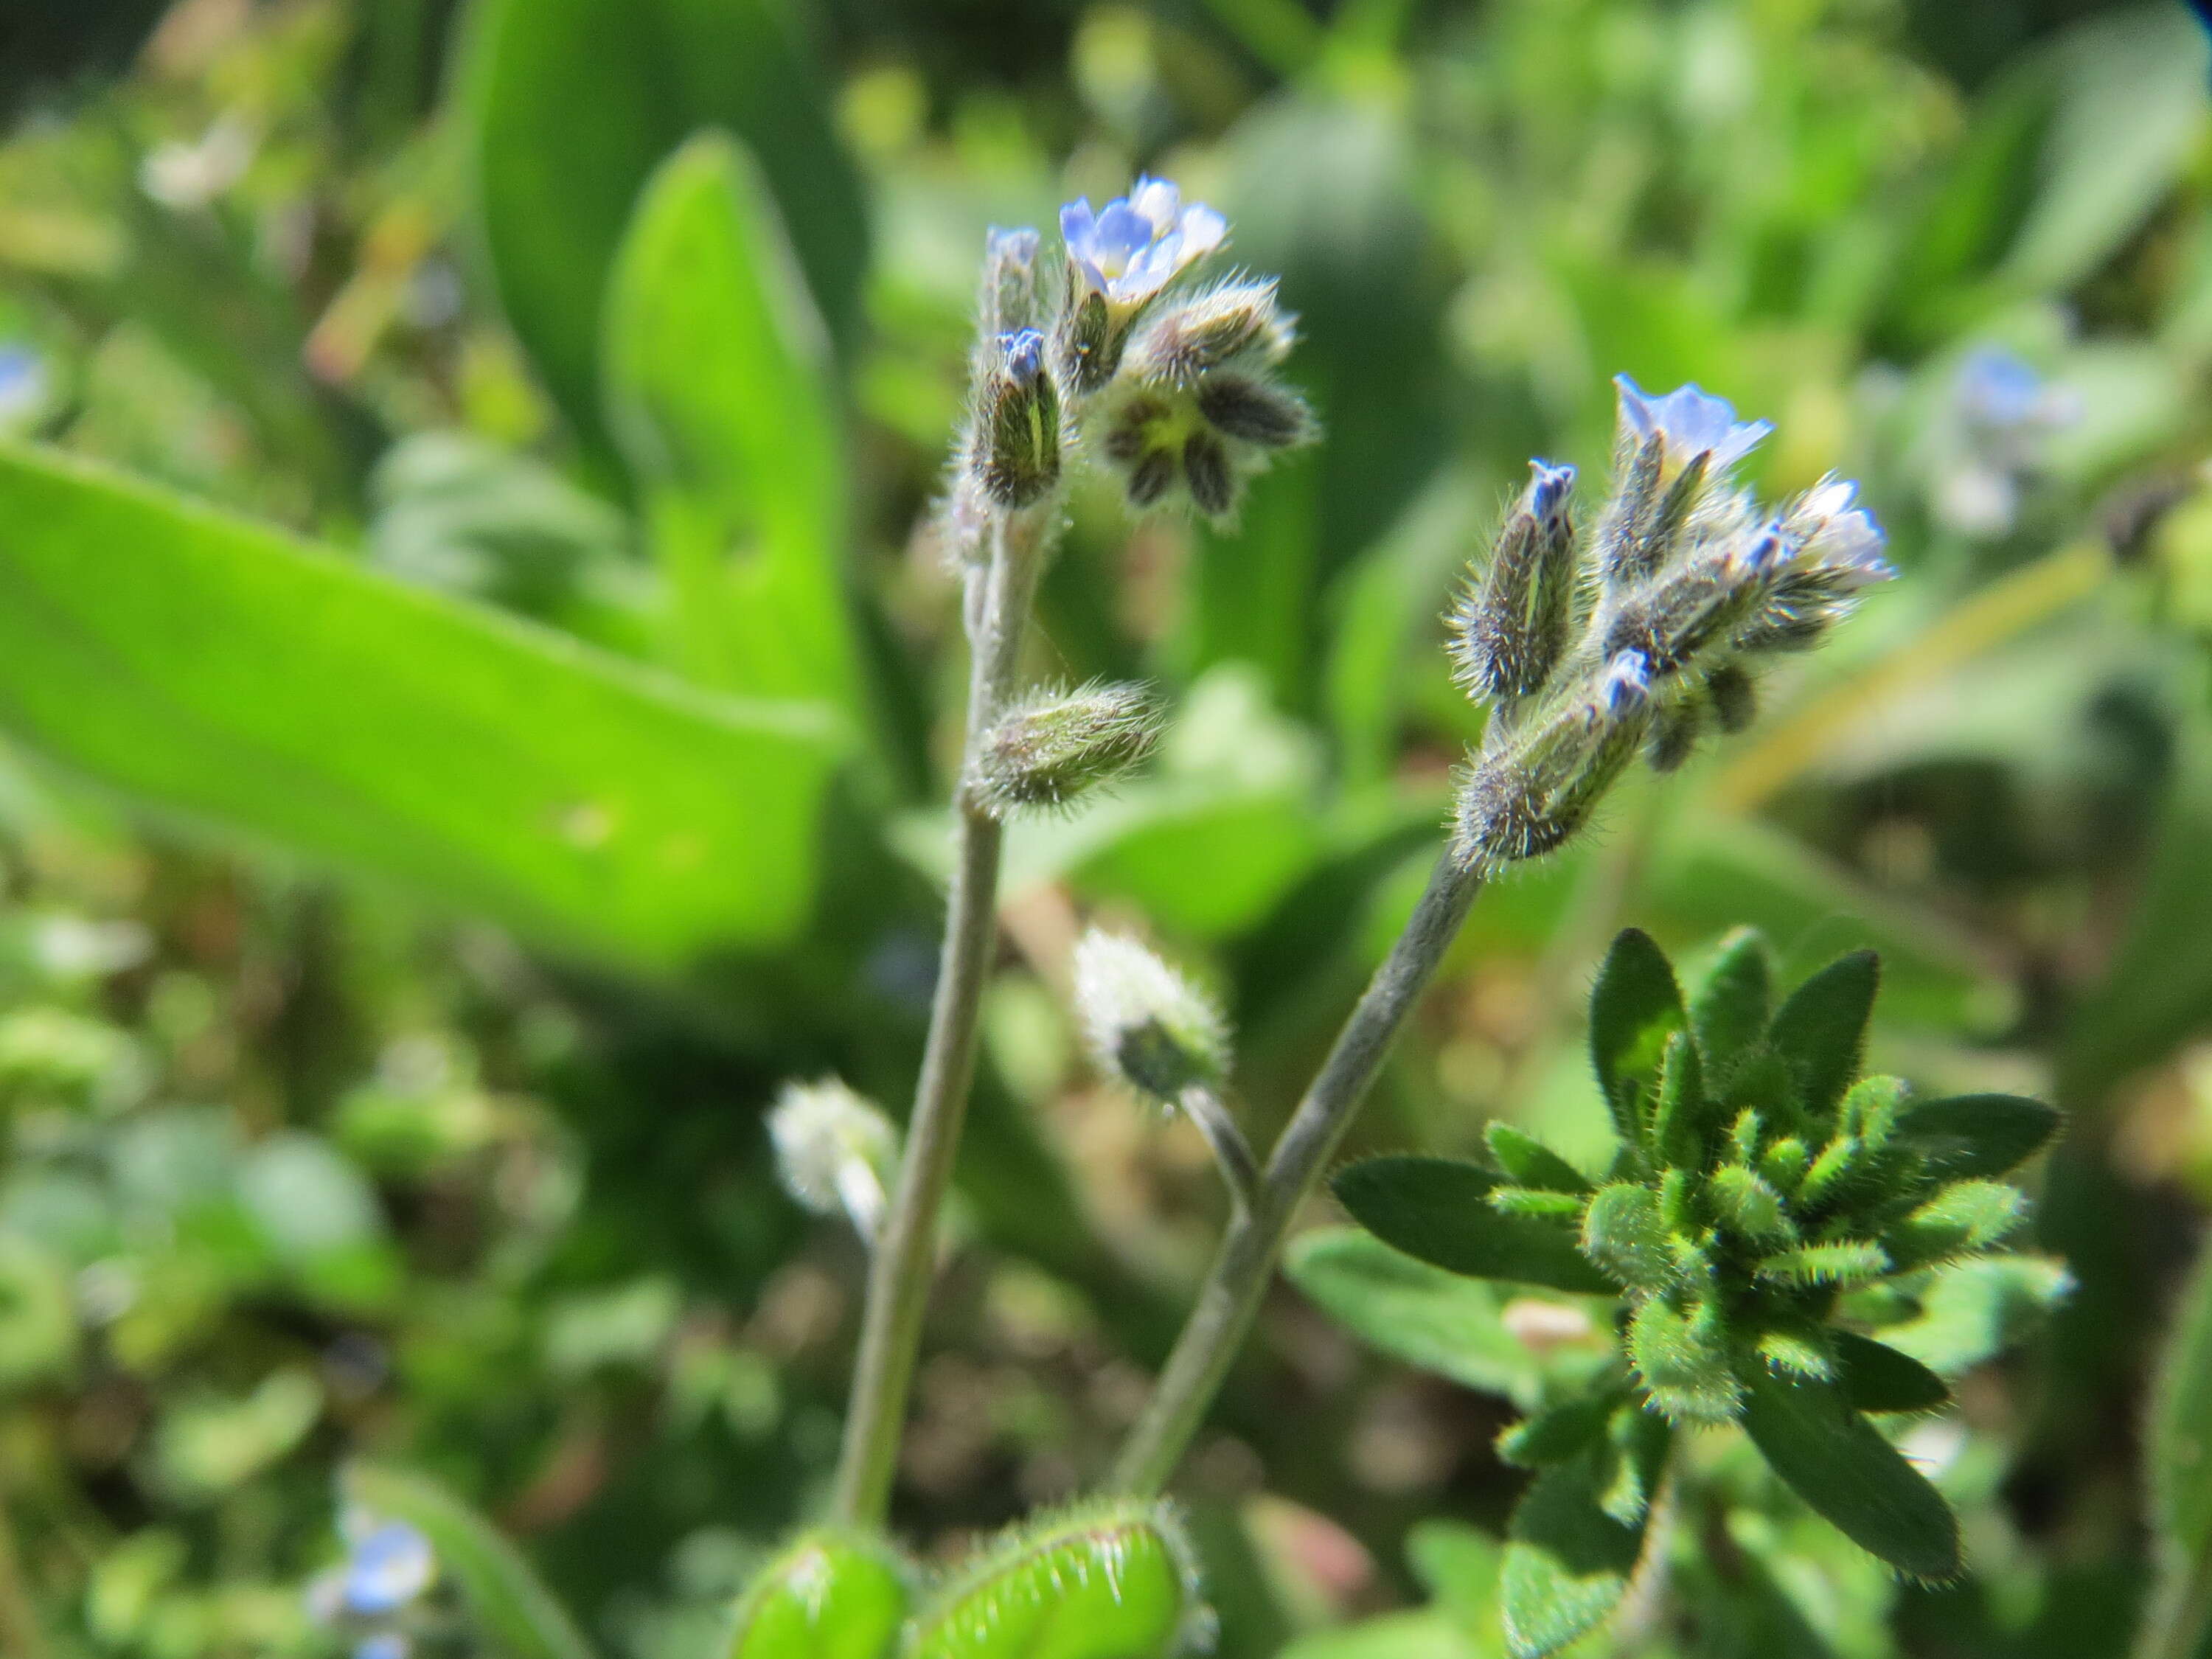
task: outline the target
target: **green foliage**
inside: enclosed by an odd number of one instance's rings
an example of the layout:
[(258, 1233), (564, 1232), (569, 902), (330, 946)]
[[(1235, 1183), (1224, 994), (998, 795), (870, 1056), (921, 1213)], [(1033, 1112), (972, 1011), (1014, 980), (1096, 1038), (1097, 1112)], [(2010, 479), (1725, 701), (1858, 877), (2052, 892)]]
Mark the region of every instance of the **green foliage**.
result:
[[(1911, 1349), (1939, 1331), (1977, 1358), (1989, 1347), (1989, 1316), (1945, 1304), (1945, 1271), (2026, 1267), (2022, 1260), (1990, 1255), (2024, 1216), (2024, 1194), (1983, 1174), (2012, 1169), (2056, 1131), (2057, 1115), (2035, 1103), (1987, 1095), (1916, 1103), (1897, 1079), (1858, 1077), (1879, 969), (1870, 953), (1851, 954), (1808, 978), (1761, 1026), (1771, 994), (1763, 945), (1741, 935), (1729, 941), (1686, 1008), (1669, 963), (1649, 937), (1631, 930), (1616, 940), (1592, 995), (1591, 1046), (1599, 1084), (1623, 1133), (1606, 1183), (1595, 1188), (1510, 1127), (1490, 1136), (1503, 1170), (1431, 1159), (1376, 1158), (1346, 1170), (1336, 1190), (1354, 1217), (1383, 1240), (1451, 1272), (1580, 1288), (1565, 1273), (1541, 1279), (1529, 1267), (1570, 1243), (1624, 1297), (1634, 1396), (1557, 1400), (1500, 1443), (1510, 1460), (1549, 1466), (1517, 1511), (1504, 1579), (1506, 1626), (1516, 1653), (1540, 1656), (1574, 1639), (1617, 1605), (1638, 1555), (1632, 1526), (1658, 1482), (1665, 1441), (1642, 1462), (1621, 1451), (1618, 1425), (1658, 1419), (1681, 1427), (1741, 1423), (1777, 1475), (1851, 1540), (1907, 1574), (1939, 1581), (1960, 1571), (1957, 1527), (1944, 1500), (1862, 1413), (1930, 1411), (1948, 1401), (1948, 1387)], [(1896, 1346), (1853, 1328), (1849, 1291), (1889, 1293)], [(1626, 1510), (1612, 1503), (1621, 1468), (1641, 1472)]]
[(1194, 1559), (1174, 1513), (1158, 1504), (1104, 1503), (1036, 1522), (1000, 1540), (968, 1565), (920, 1613), (908, 1653), (920, 1659), (1172, 1659), (1206, 1639), (1211, 1617), (1199, 1596)]
[(2176, 1307), (2174, 1328), (2152, 1396), (2152, 1415), (2142, 1452), (2150, 1519), (2159, 1546), (2159, 1581), (2149, 1601), (2136, 1650), (2143, 1659), (2193, 1659), (2212, 1644), (2212, 1251), (2202, 1255)]
[[(126, 790), (261, 840), (283, 842), (449, 902), (497, 915), (553, 942), (670, 975), (719, 952), (787, 941), (807, 918), (819, 859), (817, 834), (822, 795), (842, 747), (830, 716), (815, 706), (717, 703), (544, 631), (382, 579), (281, 536), (83, 465), (16, 453), (0, 457), (0, 629), (7, 641), (0, 695), (10, 726), (57, 758)], [(87, 549), (101, 549), (105, 580), (83, 580)]]
[(587, 437), (603, 431), (601, 325), (617, 252), (641, 186), (663, 158), (701, 128), (727, 128), (755, 151), (792, 227), (793, 247), (821, 309), (838, 329), (850, 320), (866, 246), (857, 183), (831, 132), (818, 81), (781, 8), (756, 0), (654, 0), (639, 6), (612, 0), (485, 0), (471, 15), (460, 98), (480, 231), (501, 305), (572, 423)]
[(824, 1533), (805, 1535), (789, 1547), (755, 1579), (738, 1604), (727, 1644), (718, 1650), (718, 1659), (892, 1659), (904, 1632), (909, 1607), (908, 1570), (886, 1547), (872, 1540)]

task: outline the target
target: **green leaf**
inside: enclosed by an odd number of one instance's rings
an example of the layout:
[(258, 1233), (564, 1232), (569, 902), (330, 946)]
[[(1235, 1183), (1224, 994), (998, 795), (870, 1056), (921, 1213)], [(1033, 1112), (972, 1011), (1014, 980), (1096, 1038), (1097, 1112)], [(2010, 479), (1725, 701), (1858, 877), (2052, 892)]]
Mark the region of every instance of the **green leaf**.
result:
[(786, 9), (765, 0), (483, 0), (472, 15), (462, 86), (462, 115), (482, 234), (501, 306), (569, 421), (589, 439), (601, 434), (600, 330), (610, 266), (641, 185), (665, 155), (700, 128), (727, 128), (754, 149), (784, 211), (799, 260), (834, 334), (853, 319), (866, 257), (866, 224), (858, 179), (836, 138), (828, 94), (789, 31)]
[(1351, 1165), (1336, 1176), (1332, 1189), (1354, 1218), (1388, 1244), (1419, 1260), (1455, 1273), (1541, 1285), (1572, 1292), (1610, 1294), (1614, 1287), (1577, 1251), (1572, 1232), (1558, 1224), (1498, 1213), (1486, 1202), (1490, 1191), (1505, 1181), (1500, 1173), (1468, 1162), (1409, 1156), (1373, 1158)]
[(1953, 1262), (1935, 1270), (1919, 1297), (1922, 1310), (1915, 1319), (1881, 1328), (1878, 1339), (1945, 1376), (1955, 1376), (1989, 1358), (2021, 1337), (2070, 1291), (2074, 1280), (2063, 1264), (2051, 1259), (2014, 1253)]
[(1500, 1605), (1509, 1649), (1516, 1659), (1541, 1659), (1594, 1629), (1612, 1614), (1624, 1595), (1642, 1547), (1644, 1528), (1613, 1520), (1601, 1507), (1603, 1458), (1594, 1447), (1571, 1462), (1542, 1473), (1524, 1495), (1511, 1518), (1500, 1579)]
[(1659, 1197), (1647, 1187), (1633, 1182), (1616, 1182), (1602, 1188), (1591, 1199), (1584, 1216), (1580, 1243), (1583, 1254), (1619, 1283), (1647, 1290), (1664, 1288), (1674, 1277), (1674, 1257)]
[(1503, 1121), (1493, 1121), (1486, 1127), (1485, 1139), (1491, 1153), (1503, 1169), (1522, 1186), (1562, 1194), (1582, 1194), (1590, 1192), (1592, 1184), (1582, 1172), (1526, 1132)]
[(2063, 1115), (2055, 1108), (2029, 1098), (2002, 1094), (1980, 1094), (1947, 1097), (1914, 1104), (1898, 1120), (1896, 1135), (1929, 1158), (1947, 1176), (1995, 1176), (2006, 1173), (2039, 1151), (2058, 1132)]
[(1753, 928), (1738, 928), (1723, 939), (1715, 959), (1689, 1001), (1690, 1024), (1705, 1066), (1718, 1077), (1763, 1038), (1770, 1018), (1773, 975), (1772, 957), (1763, 936)]
[(1498, 1436), (1496, 1449), (1502, 1460), (1520, 1468), (1540, 1468), (1568, 1462), (1603, 1435), (1619, 1395), (1601, 1392), (1577, 1395), (1539, 1411), (1506, 1429)]
[(2212, 1645), (2212, 1247), (2203, 1250), (2179, 1301), (2172, 1333), (2165, 1346), (2153, 1389), (2144, 1471), (2152, 1525), (2158, 1540), (2159, 1580), (2148, 1608), (2138, 1651), (2144, 1659), (2196, 1659)]
[(1501, 1324), (1497, 1297), (1489, 1286), (1407, 1255), (1356, 1227), (1317, 1229), (1294, 1238), (1285, 1254), (1285, 1273), (1310, 1298), (1372, 1348), (1470, 1388), (1526, 1401), (1536, 1388), (1537, 1369), (1530, 1351)]
[(1756, 1364), (1744, 1369), (1744, 1428), (1775, 1473), (1813, 1509), (1863, 1548), (1905, 1572), (1929, 1582), (1954, 1578), (1960, 1568), (1957, 1524), (1942, 1495), (1859, 1413), (1838, 1385), (1802, 1376), (1781, 1376)]
[(732, 1633), (720, 1651), (723, 1659), (889, 1659), (896, 1649), (906, 1620), (909, 1599), (905, 1570), (887, 1545), (863, 1537), (817, 1532), (803, 1537), (781, 1553), (748, 1588), (739, 1603)]
[(1711, 1312), (1681, 1313), (1657, 1297), (1638, 1305), (1629, 1332), (1629, 1351), (1638, 1374), (1653, 1403), (1670, 1423), (1711, 1425), (1726, 1424), (1736, 1416), (1741, 1392), (1730, 1369), (1722, 1330)]
[(1862, 951), (1844, 957), (1805, 981), (1777, 1012), (1770, 1030), (1770, 1042), (1790, 1064), (1802, 1091), (1805, 1109), (1820, 1115), (1836, 1106), (1858, 1073), (1879, 981), (1879, 959), (1873, 952)]
[(844, 477), (827, 340), (784, 235), (776, 206), (749, 153), (726, 135), (708, 132), (687, 142), (648, 179), (610, 276), (605, 328), (605, 374), (610, 426), (637, 483), (654, 551), (667, 580), (678, 659), (696, 678), (744, 694), (826, 700), (866, 724), (842, 570)]
[(1194, 1559), (1171, 1513), (1161, 1504), (1117, 1500), (1079, 1509), (1007, 1534), (975, 1559), (922, 1616), (906, 1652), (914, 1659), (1172, 1659), (1210, 1620), (1198, 1594)]
[(388, 1468), (355, 1464), (345, 1472), (342, 1482), (344, 1497), (377, 1517), (405, 1522), (428, 1539), (442, 1574), (459, 1586), (473, 1620), (492, 1649), (509, 1659), (592, 1659), (592, 1650), (574, 1622), (513, 1544), (482, 1516), (444, 1489), (422, 1477)]
[(1668, 1037), (1687, 1024), (1680, 993), (1668, 960), (1650, 936), (1632, 927), (1617, 936), (1600, 971), (1590, 1001), (1590, 1041), (1592, 1057), (1602, 1091), (1623, 1140), (1637, 1139), (1638, 1095), (1656, 1089)]
[(1915, 1413), (1936, 1410), (1950, 1402), (1950, 1390), (1942, 1377), (1918, 1361), (1881, 1341), (1847, 1331), (1830, 1329), (1826, 1334), (1834, 1354), (1839, 1386), (1853, 1407), (1867, 1413)]
[(381, 577), (262, 528), (87, 465), (35, 453), (0, 451), (0, 724), (60, 760), (158, 805), (394, 883), (568, 948), (652, 974), (672, 974), (716, 952), (787, 942), (809, 916), (817, 876), (817, 813), (841, 744), (833, 720), (816, 707), (713, 701), (534, 626)]

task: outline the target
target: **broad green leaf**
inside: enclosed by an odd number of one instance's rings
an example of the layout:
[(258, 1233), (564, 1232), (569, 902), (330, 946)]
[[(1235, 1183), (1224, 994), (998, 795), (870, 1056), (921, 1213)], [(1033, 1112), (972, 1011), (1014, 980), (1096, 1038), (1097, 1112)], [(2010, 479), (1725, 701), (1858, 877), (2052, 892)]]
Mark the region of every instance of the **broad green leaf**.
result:
[(2020, 292), (2046, 293), (2067, 289), (2089, 274), (2132, 234), (2180, 179), (2207, 123), (2208, 73), (2212, 68), (2203, 28), (2178, 5), (2142, 5), (2084, 24), (2058, 42), (2059, 89), (2039, 157), (2040, 185), (1996, 276), (1998, 282)]
[(1775, 1016), (1769, 1034), (1772, 1046), (1790, 1065), (1802, 1089), (1806, 1109), (1820, 1114), (1837, 1105), (1858, 1073), (1879, 981), (1879, 960), (1872, 951), (1857, 951), (1838, 959), (1798, 986)]
[(1169, 1510), (1158, 1504), (1115, 1501), (1076, 1510), (1007, 1535), (978, 1556), (921, 1617), (906, 1652), (914, 1659), (1173, 1659), (1207, 1623), (1189, 1547)]
[(1771, 1014), (1773, 975), (1772, 956), (1763, 936), (1753, 928), (1738, 928), (1723, 939), (1713, 962), (1690, 1000), (1690, 1024), (1704, 1061), (1717, 1079), (1735, 1060), (1764, 1037)]
[(1938, 1409), (1950, 1401), (1950, 1390), (1942, 1377), (1918, 1361), (1881, 1341), (1846, 1331), (1832, 1330), (1827, 1333), (1837, 1367), (1836, 1381), (1852, 1407), (1864, 1413), (1923, 1412)]
[(1942, 1098), (1914, 1104), (1899, 1120), (1896, 1134), (1938, 1165), (1946, 1177), (1991, 1177), (2004, 1174), (2036, 1153), (2057, 1133), (2063, 1116), (2056, 1109), (2033, 1099), (2002, 1094), (1980, 1094)]
[(601, 433), (600, 330), (610, 267), (641, 187), (661, 159), (702, 127), (727, 128), (753, 149), (783, 210), (799, 261), (834, 334), (853, 319), (866, 252), (860, 185), (830, 125), (831, 101), (791, 33), (786, 9), (768, 0), (479, 0), (471, 16), (459, 96), (482, 235), (501, 307), (566, 415), (586, 438)]
[(845, 483), (827, 339), (787, 245), (775, 204), (747, 151), (724, 134), (708, 133), (686, 143), (649, 178), (615, 261), (606, 298), (605, 375), (610, 426), (636, 482), (654, 551), (666, 578), (677, 656), (694, 678), (741, 693), (828, 701), (866, 724), (842, 570)]
[(1919, 1297), (1921, 1310), (1917, 1318), (1880, 1328), (1877, 1339), (1946, 1376), (1957, 1375), (1990, 1358), (2021, 1336), (2069, 1294), (2074, 1280), (2063, 1264), (2050, 1258), (2009, 1253), (1954, 1262), (1935, 1269)]
[(2150, 1498), (2150, 1518), (2157, 1540), (2160, 1579), (2148, 1607), (2138, 1650), (2142, 1659), (2197, 1659), (2212, 1648), (2212, 1249), (2205, 1249), (2182, 1293), (2154, 1384), (2143, 1474)]
[(1592, 1448), (1569, 1462), (1544, 1471), (1523, 1496), (1510, 1522), (1500, 1579), (1500, 1604), (1509, 1650), (1516, 1659), (1542, 1659), (1601, 1625), (1618, 1607), (1638, 1559), (1644, 1528), (1621, 1524), (1601, 1508), (1605, 1461), (1599, 1448)]
[(731, 1636), (718, 1651), (719, 1659), (890, 1659), (904, 1626), (909, 1600), (905, 1571), (888, 1546), (864, 1538), (817, 1533), (803, 1537), (777, 1557), (748, 1588), (739, 1603)]
[(1667, 1038), (1687, 1024), (1680, 993), (1667, 957), (1648, 934), (1631, 927), (1616, 937), (1597, 977), (1589, 1007), (1591, 1054), (1601, 1090), (1623, 1139), (1635, 1139), (1638, 1097), (1656, 1090)]
[(1316, 1229), (1294, 1239), (1285, 1254), (1285, 1273), (1311, 1299), (1376, 1350), (1466, 1386), (1527, 1402), (1536, 1388), (1537, 1367), (1532, 1353), (1500, 1323), (1498, 1300), (1490, 1286), (1408, 1256), (1359, 1228)]
[(1466, 1161), (1390, 1155), (1353, 1163), (1335, 1177), (1332, 1188), (1352, 1217), (1386, 1243), (1419, 1260), (1455, 1273), (1541, 1285), (1572, 1292), (1612, 1294), (1615, 1287), (1577, 1249), (1573, 1233), (1565, 1226), (1498, 1212), (1486, 1202), (1489, 1192), (1505, 1180), (1500, 1173)]
[(673, 974), (714, 953), (785, 943), (807, 919), (816, 880), (817, 807), (842, 744), (835, 720), (818, 707), (712, 700), (532, 625), (384, 578), (260, 527), (80, 463), (33, 452), (0, 451), (0, 723), (53, 757), (161, 806), (393, 883), (576, 951), (651, 974)]
[(1800, 1376), (1780, 1376), (1756, 1364), (1744, 1368), (1743, 1426), (1773, 1471), (1815, 1511), (1863, 1547), (1900, 1570), (1926, 1581), (1955, 1577), (1960, 1566), (1957, 1524), (1942, 1497), (1865, 1419), (1836, 1384)]
[(341, 1477), (344, 1498), (380, 1519), (403, 1521), (430, 1541), (441, 1574), (459, 1587), (472, 1620), (490, 1650), (507, 1659), (593, 1659), (593, 1651), (570, 1617), (512, 1542), (486, 1520), (442, 1487), (421, 1476), (390, 1468), (356, 1464)]
[(1535, 1188), (1566, 1194), (1582, 1194), (1590, 1192), (1593, 1183), (1571, 1164), (1524, 1131), (1500, 1120), (1486, 1126), (1485, 1142), (1499, 1165), (1520, 1184)]

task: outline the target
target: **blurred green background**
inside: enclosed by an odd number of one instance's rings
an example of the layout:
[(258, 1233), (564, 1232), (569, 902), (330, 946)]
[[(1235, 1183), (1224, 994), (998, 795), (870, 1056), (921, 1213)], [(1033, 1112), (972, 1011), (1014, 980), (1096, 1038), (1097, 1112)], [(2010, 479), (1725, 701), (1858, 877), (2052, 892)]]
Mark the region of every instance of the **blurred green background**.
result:
[[(1773, 680), (1754, 732), (1621, 792), (1601, 835), (1490, 893), (1354, 1134), (1359, 1146), (1469, 1151), (1498, 1116), (1575, 1148), (1603, 1131), (1579, 1048), (1578, 1003), (1611, 933), (1631, 922), (1692, 953), (1737, 922), (1768, 929), (1792, 975), (1869, 943), (1887, 972), (1875, 1062), (1935, 1087), (2041, 1092), (2073, 1116), (2041, 1179), (2039, 1233), (2080, 1281), (2048, 1331), (1964, 1388), (1956, 1475), (1977, 1574), (1948, 1590), (1907, 1589), (1786, 1521), (1762, 1547), (1814, 1654), (2095, 1656), (2118, 1652), (2150, 1571), (2137, 1462), (2147, 1377), (2212, 1188), (2212, 49), (2181, 6), (1986, 0), (9, 0), (0, 33), (0, 438), (44, 443), (339, 550), (264, 582), (264, 532), (0, 449), (0, 1650), (170, 1659), (325, 1652), (297, 1587), (332, 1554), (331, 1471), (362, 1451), (429, 1469), (500, 1517), (622, 1659), (702, 1659), (729, 1593), (824, 1489), (856, 1322), (859, 1247), (781, 1195), (759, 1117), (781, 1081), (833, 1072), (902, 1110), (926, 1017), (963, 665), (954, 586), (927, 528), (960, 398), (982, 233), (1160, 172), (1229, 214), (1238, 261), (1280, 276), (1326, 440), (1260, 481), (1235, 533), (1122, 519), (1107, 486), (1086, 486), (1042, 597), (1037, 674), (1154, 678), (1175, 712), (1158, 763), (1108, 803), (1015, 835), (976, 1115), (896, 1504), (899, 1525), (935, 1555), (1096, 1477), (1164, 1350), (1222, 1218), (1202, 1143), (1131, 1108), (1085, 1068), (1065, 1006), (1067, 951), (1086, 915), (1141, 925), (1222, 993), (1238, 1024), (1238, 1109), (1269, 1134), (1419, 890), (1474, 714), (1448, 681), (1437, 614), (1532, 453), (1602, 471), (1616, 372), (1657, 389), (1694, 380), (1778, 428), (1747, 470), (1771, 497), (1836, 470), (1863, 480), (1902, 573), (1819, 659)], [(1183, 1479), (1234, 1659), (1452, 1589), (1438, 1517), (1495, 1528), (1522, 1480), (1489, 1449), (1508, 1405), (1367, 1354), (1285, 1284)], [(1358, 1652), (1486, 1653), (1446, 1616)], [(1682, 1636), (1696, 1655), (1778, 1651), (1717, 1627)]]

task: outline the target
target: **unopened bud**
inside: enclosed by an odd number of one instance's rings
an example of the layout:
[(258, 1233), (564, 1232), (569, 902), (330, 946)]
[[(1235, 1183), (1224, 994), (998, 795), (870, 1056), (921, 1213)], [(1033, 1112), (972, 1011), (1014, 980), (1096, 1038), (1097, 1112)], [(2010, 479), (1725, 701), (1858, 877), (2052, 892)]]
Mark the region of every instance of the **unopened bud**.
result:
[(1455, 840), (1460, 857), (1466, 865), (1492, 868), (1553, 852), (1585, 825), (1595, 806), (1632, 757), (1648, 722), (1650, 682), (1647, 665), (1638, 653), (1626, 651), (1612, 658), (1589, 691), (1498, 752), (1483, 758), (1462, 783), (1456, 808)]
[(1655, 678), (1671, 677), (1723, 647), (1741, 648), (1740, 632), (1771, 599), (1776, 574), (1786, 560), (1786, 547), (1776, 526), (1768, 526), (1756, 533), (1705, 551), (1684, 566), (1617, 599), (1603, 638), (1608, 653), (1635, 652), (1644, 657)]
[(1218, 431), (1231, 439), (1266, 449), (1287, 449), (1312, 441), (1314, 419), (1304, 400), (1288, 389), (1262, 377), (1224, 371), (1209, 374), (1199, 384), (1194, 393), (1200, 415)]
[(1477, 585), (1471, 586), (1453, 616), (1451, 647), (1456, 678), (1469, 695), (1485, 698), (1533, 695), (1548, 680), (1565, 648), (1571, 619), (1576, 578), (1572, 528), (1566, 508), (1575, 470), (1532, 460), (1532, 479), (1498, 532), (1489, 567)]
[(1228, 1036), (1224, 1020), (1216, 1006), (1185, 978), (1137, 940), (1093, 928), (1079, 942), (1073, 957), (1077, 1011), (1098, 1066), (1159, 1103), (1172, 1106), (1193, 1085), (1217, 1088), (1228, 1071)]
[(1738, 734), (1751, 726), (1756, 716), (1757, 697), (1755, 684), (1748, 672), (1739, 665), (1725, 662), (1707, 673), (1705, 687), (1717, 723), (1723, 732)]
[(1000, 337), (995, 360), (981, 376), (975, 465), (988, 495), (1003, 507), (1022, 507), (1034, 503), (1054, 486), (1060, 475), (1062, 441), (1060, 404), (1057, 388), (1045, 362), (1044, 337), (1031, 328)]
[(1085, 397), (1104, 386), (1118, 368), (1127, 339), (1126, 331), (1118, 330), (1103, 293), (1085, 290), (1072, 279), (1070, 299), (1056, 331), (1056, 353), (1073, 395)]
[(1128, 684), (1108, 684), (1035, 694), (1001, 717), (981, 738), (969, 785), (974, 797), (995, 817), (1003, 817), (1021, 808), (1062, 808), (1089, 789), (1119, 778), (1150, 754), (1160, 727), (1158, 705), (1146, 688)]
[(1133, 369), (1144, 380), (1185, 386), (1233, 362), (1245, 358), (1266, 367), (1279, 362), (1293, 342), (1292, 320), (1279, 313), (1275, 282), (1232, 282), (1184, 297), (1173, 298), (1152, 313), (1134, 338), (1128, 353)]
[(767, 1120), (783, 1184), (797, 1202), (822, 1215), (845, 1212), (865, 1239), (873, 1237), (898, 1153), (896, 1130), (878, 1108), (833, 1078), (810, 1084), (786, 1084)]
[(983, 339), (991, 342), (1004, 335), (1036, 328), (1042, 318), (1038, 277), (1039, 232), (1033, 228), (1007, 229), (994, 227), (988, 233), (981, 290), (981, 330)]

